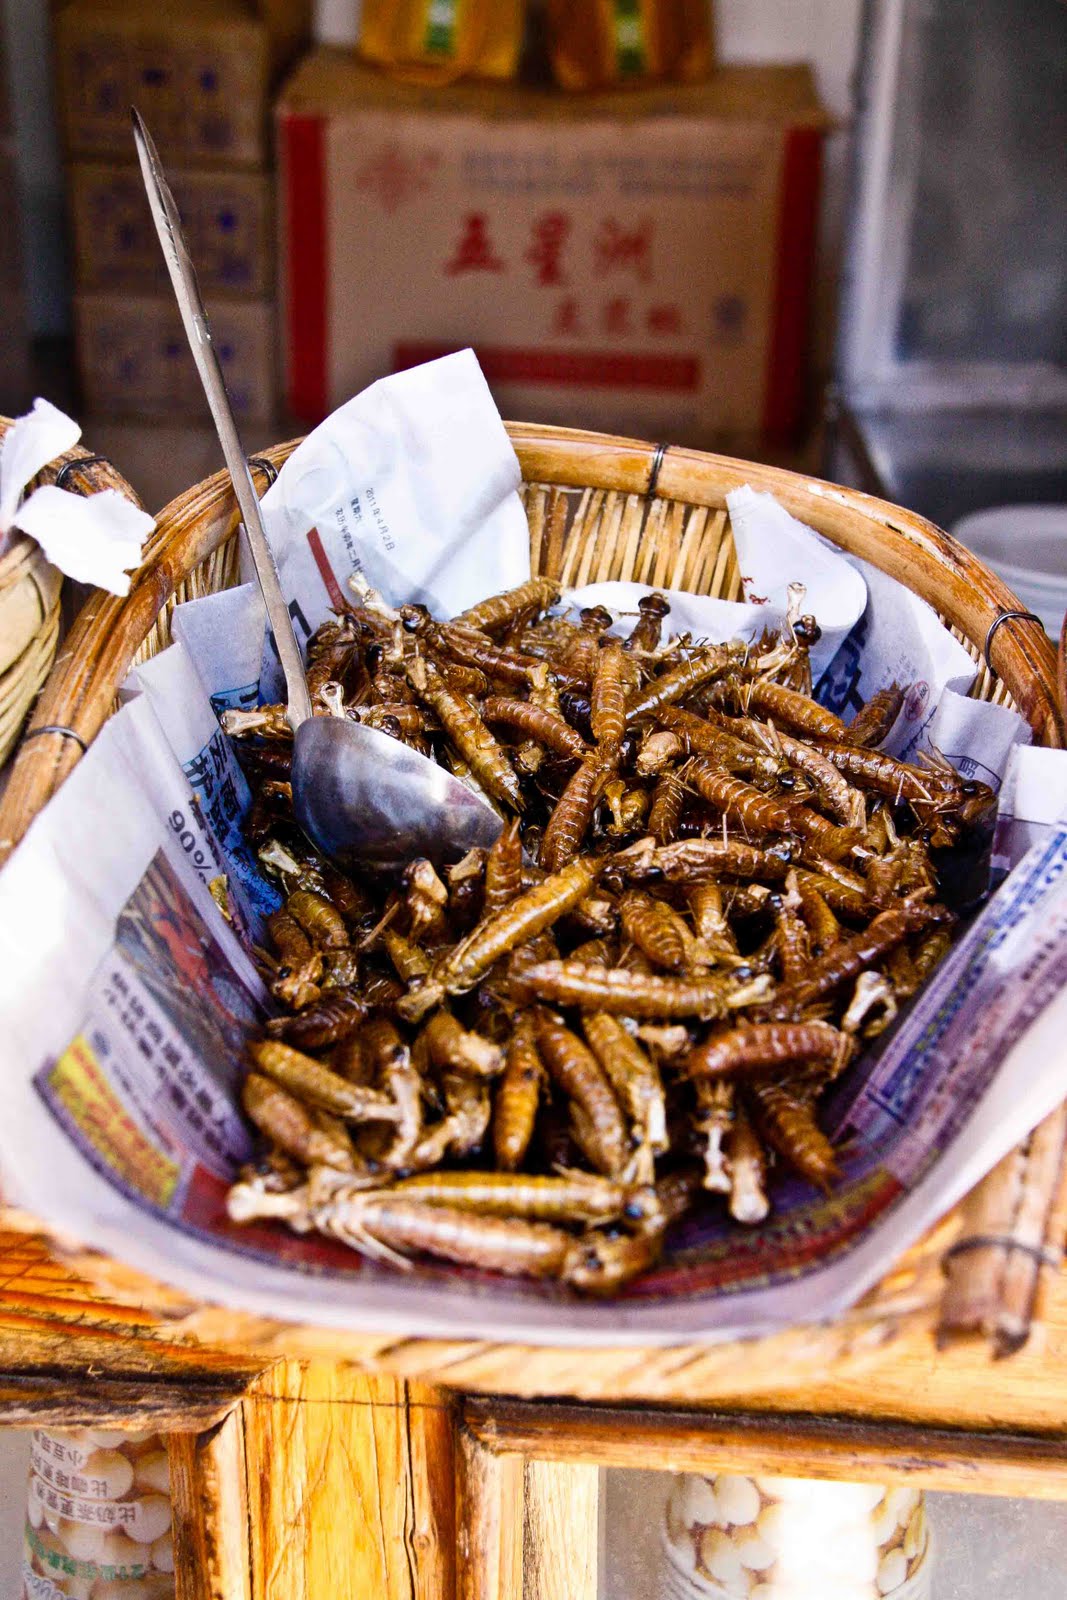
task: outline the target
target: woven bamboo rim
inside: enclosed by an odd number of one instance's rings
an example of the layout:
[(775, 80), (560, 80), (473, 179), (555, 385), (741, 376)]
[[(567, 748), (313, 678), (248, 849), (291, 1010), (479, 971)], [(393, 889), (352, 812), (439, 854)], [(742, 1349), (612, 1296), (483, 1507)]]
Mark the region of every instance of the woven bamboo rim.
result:
[[(725, 494), (744, 484), (772, 492), (794, 514), (835, 543), (902, 581), (936, 608), (980, 665), (974, 695), (1014, 706), (1028, 719), (1037, 743), (1061, 748), (1064, 730), (1056, 698), (1056, 651), (1038, 624), (1005, 614), (1023, 611), (1016, 597), (965, 549), (927, 520), (868, 495), (789, 472), (719, 456), (573, 430), (508, 424), (522, 469), (534, 568), (573, 584), (618, 577), (736, 597), (741, 585), (725, 510)], [(237, 581), (237, 511), (227, 477), (221, 472), (176, 498), (160, 515), (142, 567), (125, 600), (95, 593), (73, 626), (30, 725), (66, 729), (23, 744), (0, 807), (0, 861), (9, 853), (111, 713), (128, 668), (167, 645), (173, 604), (227, 587)], [(340, 1351), (345, 1338), (191, 1306), (173, 1291), (117, 1261), (77, 1251), (68, 1239), (51, 1241), (109, 1299), (132, 1300), (173, 1320), (178, 1305), (188, 1306), (187, 1327), (223, 1347)], [(910, 1319), (932, 1327), (939, 1303), (943, 1252), (960, 1234), (959, 1209), (928, 1232), (858, 1309), (805, 1347), (823, 1363)], [(278, 469), (300, 441), (288, 441), (256, 457)], [(36, 1219), (8, 1212), (8, 1225), (40, 1232)], [(432, 1367), (452, 1347), (436, 1343), (425, 1361)], [(252, 468), (262, 490), (268, 482), (259, 465)], [(781, 1357), (780, 1336), (766, 1344)], [(1026, 1163), (1030, 1140), (1015, 1156)]]
[(62, 576), (47, 560), (39, 546), (27, 536), (16, 534), (0, 560), (0, 674), (9, 671), (44, 627), (58, 599)]
[[(17, 739), (29, 709), (45, 681), (55, 659), (60, 630), (60, 601), (63, 578), (59, 570), (49, 563), (35, 541), (19, 533), (0, 558), (0, 766), (6, 760)], [(47, 465), (27, 489), (53, 483), (63, 474), (63, 486), (77, 493), (90, 494), (112, 487), (140, 505), (132, 489), (111, 464), (79, 445)], [(0, 418), (0, 441), (12, 424), (9, 419)]]

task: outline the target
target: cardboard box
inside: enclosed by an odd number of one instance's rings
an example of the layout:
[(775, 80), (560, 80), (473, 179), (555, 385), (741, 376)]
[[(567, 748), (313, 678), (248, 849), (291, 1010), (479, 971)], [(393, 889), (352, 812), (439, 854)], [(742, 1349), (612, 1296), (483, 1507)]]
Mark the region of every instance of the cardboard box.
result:
[(505, 415), (601, 428), (702, 445), (792, 434), (801, 420), (822, 139), (828, 124), (807, 66), (721, 69), (708, 84), (584, 98), (514, 87), (462, 84), (432, 92), (386, 82), (339, 52), (319, 49), (306, 59), (284, 90), (277, 110), (283, 325), (288, 405), (297, 416), (312, 422), (381, 374), (472, 343)]
[[(84, 404), (90, 410), (109, 417), (185, 417), (201, 421), (207, 406), (172, 296), (159, 297), (82, 293), (74, 296), (76, 347)], [(212, 306), (212, 331), (237, 418), (252, 421), (268, 421), (275, 412), (275, 309), (273, 301), (220, 301)]]
[(307, 0), (264, 0), (264, 13), (240, 0), (187, 0), (172, 9), (141, 0), (71, 0), (56, 17), (57, 104), (68, 153), (79, 156), (116, 155), (128, 160), (132, 147), (128, 108), (135, 104), (145, 117), (167, 166), (186, 164), (265, 165), (269, 155), (269, 94), (273, 77), (293, 52)]
[[(168, 173), (201, 285), (207, 291), (263, 298), (274, 290), (273, 178), (262, 172), (173, 170)], [(167, 293), (169, 282), (138, 167), (76, 163), (67, 170), (75, 276), (80, 287), (113, 292), (123, 289), (154, 293)]]

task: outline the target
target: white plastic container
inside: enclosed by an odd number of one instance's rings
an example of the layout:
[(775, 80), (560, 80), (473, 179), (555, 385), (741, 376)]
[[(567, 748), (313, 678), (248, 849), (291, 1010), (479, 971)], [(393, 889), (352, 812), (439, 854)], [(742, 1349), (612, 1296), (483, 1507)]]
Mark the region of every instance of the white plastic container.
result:
[(657, 1594), (664, 1600), (930, 1600), (932, 1572), (931, 1544), (922, 1491), (898, 1487), (724, 1474), (713, 1477), (686, 1475), (676, 1479), (667, 1504), (663, 1537), (664, 1563)]
[(1040, 617), (1047, 633), (1057, 641), (1067, 607), (1067, 505), (1021, 504), (990, 508), (961, 518), (949, 531), (991, 568), (1015, 592), (1024, 607)]
[(156, 1433), (125, 1434), (116, 1430), (83, 1429), (64, 1432), (38, 1430), (33, 1434), (23, 1552), (22, 1593), (24, 1600), (172, 1600), (175, 1586), (168, 1467), (163, 1439)]

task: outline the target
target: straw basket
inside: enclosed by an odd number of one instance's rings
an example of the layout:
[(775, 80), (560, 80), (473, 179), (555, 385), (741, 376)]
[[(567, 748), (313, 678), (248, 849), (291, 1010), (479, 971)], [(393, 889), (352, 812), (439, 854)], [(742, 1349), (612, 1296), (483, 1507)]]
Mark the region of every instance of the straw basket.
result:
[[(30, 706), (49, 673), (56, 654), (60, 628), (62, 573), (48, 562), (36, 541), (18, 533), (0, 559), (0, 766), (4, 762), (15, 743)], [(43, 469), (28, 489), (62, 480), (61, 486), (84, 495), (115, 487), (134, 500), (132, 490), (107, 462), (78, 446)], [(7, 419), (0, 419), (0, 440), (11, 424)]]
[[(1037, 743), (1060, 746), (1062, 724), (1056, 700), (1056, 654), (1037, 621), (1025, 617), (1015, 597), (969, 553), (926, 520), (874, 498), (781, 470), (691, 451), (575, 431), (527, 425), (508, 426), (521, 464), (534, 570), (573, 584), (619, 578), (738, 599), (741, 584), (724, 502), (727, 492), (746, 483), (773, 492), (789, 511), (833, 542), (901, 580), (936, 608), (979, 665), (974, 695), (1015, 707), (1030, 723)], [(77, 621), (36, 712), (34, 724), (69, 730), (46, 734), (23, 746), (0, 810), (0, 860), (12, 848), (113, 710), (116, 693), (129, 667), (169, 643), (169, 613), (175, 601), (219, 590), (237, 581), (236, 508), (226, 477), (220, 473), (177, 498), (161, 514), (146, 559), (126, 600), (96, 594)], [(938, 1317), (945, 1246), (959, 1238), (965, 1213), (960, 1210), (929, 1233), (850, 1317), (802, 1346), (824, 1363), (863, 1337), (875, 1343), (903, 1319), (928, 1330)], [(76, 1268), (112, 1296), (173, 1318), (179, 1308), (189, 1316), (187, 1327), (225, 1347), (248, 1349), (250, 1339), (276, 1352), (360, 1347), (361, 1340), (285, 1328), (225, 1312), (202, 1311), (118, 1262), (79, 1257)], [(1037, 1154), (1043, 1188), (1036, 1202), (1031, 1182), (1028, 1216), (1040, 1215), (1042, 1229), (1057, 1225), (1064, 1119), (1050, 1118)], [(774, 1382), (800, 1346), (778, 1338), (745, 1345), (745, 1368), (752, 1381)], [(547, 1393), (577, 1393), (573, 1359), (546, 1350), (536, 1380)], [(295, 448), (295, 441), (274, 447), (252, 463), (260, 488)], [(1026, 1322), (1040, 1271), (1042, 1233), (1025, 1254), (1032, 1271), (1022, 1295)], [(425, 1375), (446, 1366), (455, 1347), (439, 1341), (425, 1351)], [(1027, 1190), (1030, 1144), (1014, 1156), (1012, 1195)], [(728, 1346), (706, 1352), (710, 1362), (731, 1362)], [(523, 1382), (510, 1360), (508, 1387), (519, 1393)], [(584, 1392), (595, 1392), (595, 1382), (586, 1370)], [(616, 1366), (610, 1393), (621, 1394)], [(758, 1352), (764, 1345), (769, 1365), (762, 1366)]]

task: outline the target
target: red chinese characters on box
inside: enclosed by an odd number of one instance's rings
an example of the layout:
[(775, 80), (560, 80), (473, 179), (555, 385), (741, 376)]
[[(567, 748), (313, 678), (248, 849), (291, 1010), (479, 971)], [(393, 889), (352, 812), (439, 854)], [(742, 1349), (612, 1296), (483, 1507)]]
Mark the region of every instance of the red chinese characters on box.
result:
[[(571, 292), (548, 301), (547, 332), (564, 335), (596, 331), (611, 336), (627, 337), (642, 328), (649, 333), (670, 336), (684, 332), (683, 312), (677, 303), (652, 301), (647, 294), (607, 292), (608, 279), (628, 274), (639, 287), (651, 283), (653, 224), (649, 218), (628, 231), (615, 217), (607, 217), (596, 231), (591, 259), (596, 277), (603, 285), (599, 293), (590, 292), (585, 303)], [(574, 279), (567, 269), (566, 246), (572, 231), (572, 219), (565, 211), (552, 211), (534, 220), (522, 261), (532, 268), (532, 285), (537, 288), (568, 287)], [(461, 219), (455, 246), (441, 268), (446, 277), (475, 272), (506, 273), (510, 267), (492, 243), (490, 219), (485, 212), (467, 212)]]

